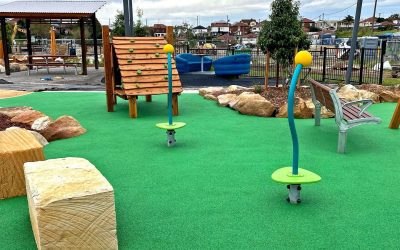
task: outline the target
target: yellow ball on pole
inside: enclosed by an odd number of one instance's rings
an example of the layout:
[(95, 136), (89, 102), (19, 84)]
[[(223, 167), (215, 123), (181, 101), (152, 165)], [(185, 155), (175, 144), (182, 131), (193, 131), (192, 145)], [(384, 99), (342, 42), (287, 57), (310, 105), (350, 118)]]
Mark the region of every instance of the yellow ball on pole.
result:
[(306, 67), (312, 64), (312, 54), (307, 51), (303, 50), (303, 51), (298, 52), (295, 57), (295, 64), (301, 64), (305, 67)]
[(166, 53), (173, 53), (174, 52), (174, 48), (171, 44), (167, 44), (163, 47), (163, 51)]

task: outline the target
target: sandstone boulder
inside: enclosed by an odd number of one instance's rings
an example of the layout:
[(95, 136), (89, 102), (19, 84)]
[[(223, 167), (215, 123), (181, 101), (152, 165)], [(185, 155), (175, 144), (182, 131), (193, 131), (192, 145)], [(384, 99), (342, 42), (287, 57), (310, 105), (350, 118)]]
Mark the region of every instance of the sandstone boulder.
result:
[(249, 91), (253, 89), (251, 88), (245, 87), (237, 85), (231, 85), (226, 88), (225, 89), (226, 92), (244, 91)]
[(5, 71), (5, 67), (1, 65), (0, 66), (0, 73), (4, 73)]
[(400, 96), (393, 92), (388, 90), (385, 90), (380, 93), (380, 100), (383, 102), (397, 102), (399, 100)]
[(357, 88), (350, 84), (347, 84), (340, 88), (338, 92), (337, 93), (339, 97), (346, 100), (347, 101), (353, 101), (361, 99), (360, 96), (360, 94)]
[(53, 122), (45, 129), (40, 133), (49, 141), (49, 142), (60, 139), (64, 139), (78, 136), (84, 134), (86, 131), (86, 129), (82, 127), (78, 121), (72, 117), (70, 116), (61, 116)]
[(22, 106), (17, 106), (19, 107), (14, 107), (0, 108), (0, 114), (6, 115), (7, 116), (11, 119), (16, 116), (26, 111), (31, 110), (32, 110), (32, 107)]
[(378, 95), (375, 93), (365, 90), (358, 90), (360, 98), (361, 99), (370, 99), (375, 103), (379, 103), (380, 101), (379, 95)]
[(224, 88), (222, 87), (209, 87), (205, 88), (200, 88), (199, 91), (199, 95), (204, 96), (207, 94), (211, 94), (215, 92), (219, 92), (224, 91)]
[(15, 116), (10, 120), (13, 122), (17, 122), (26, 124), (31, 125), (35, 122), (34, 121), (41, 117), (43, 117), (45, 116), (42, 112), (34, 110), (27, 110)]
[(13, 72), (19, 72), (20, 70), (20, 64), (16, 63), (10, 63), (10, 71)]
[(204, 99), (215, 101), (219, 100), (218, 99), (218, 98), (211, 94), (206, 94), (205, 96), (204, 94)]
[(50, 117), (46, 116), (38, 118), (34, 121), (31, 127), (33, 130), (37, 130), (39, 131), (43, 130), (47, 128), (51, 122), (51, 121)]
[(252, 115), (264, 117), (268, 117), (272, 116), (275, 111), (275, 108), (273, 104), (260, 95), (248, 92), (244, 92), (241, 94), (234, 100), (229, 105), (240, 113), (243, 114), (248, 115)]
[(222, 94), (224, 95), (220, 95), (217, 97), (218, 103), (221, 106), (228, 106), (230, 102), (234, 100), (237, 96), (236, 94)]
[[(303, 98), (296, 97), (294, 103), (294, 117), (302, 119), (313, 118), (314, 106), (311, 100), (307, 102), (302, 99)], [(275, 116), (279, 118), (284, 118), (288, 117), (288, 110), (287, 103), (286, 103), (279, 108), (279, 113)]]

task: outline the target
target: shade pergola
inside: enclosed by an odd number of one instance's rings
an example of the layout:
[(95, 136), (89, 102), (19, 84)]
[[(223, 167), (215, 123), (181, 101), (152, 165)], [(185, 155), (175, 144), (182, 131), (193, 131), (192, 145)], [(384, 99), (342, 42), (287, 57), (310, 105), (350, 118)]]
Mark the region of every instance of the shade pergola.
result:
[(66, 22), (79, 24), (80, 28), (80, 33), (82, 52), (82, 74), (87, 75), (87, 70), (86, 57), (87, 51), (86, 47), (84, 25), (88, 24), (92, 25), (93, 32), (95, 68), (98, 69), (98, 56), (96, 30), (96, 11), (107, 3), (104, 1), (16, 1), (1, 5), (0, 6), (0, 17), (1, 33), (3, 45), (4, 58), (6, 74), (10, 76), (10, 70), (7, 40), (6, 23), (6, 18), (17, 18), (26, 19), (27, 44), (29, 63), (32, 64), (32, 48), (30, 27), (31, 23), (45, 23), (49, 24)]

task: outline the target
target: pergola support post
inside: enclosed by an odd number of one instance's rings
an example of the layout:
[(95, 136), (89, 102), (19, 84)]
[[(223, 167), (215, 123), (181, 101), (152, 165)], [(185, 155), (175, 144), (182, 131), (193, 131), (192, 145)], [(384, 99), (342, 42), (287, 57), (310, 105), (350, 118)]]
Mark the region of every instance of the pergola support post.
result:
[(97, 33), (96, 20), (96, 16), (97, 15), (93, 14), (92, 19), (92, 24), (93, 36), (94, 54), (94, 60), (95, 68), (97, 71), (99, 67), (98, 52), (98, 48)]
[(26, 29), (27, 43), (28, 57), (29, 69), (33, 69), (33, 67), (31, 65), (33, 61), (32, 54), (33, 56), (32, 45), (31, 36), (31, 32), (30, 27), (31, 21), (30, 19), (26, 19)]
[(81, 48), (82, 66), (82, 75), (87, 75), (87, 64), (86, 59), (87, 51), (85, 37), (84, 22), (84, 18), (82, 18), (79, 20), (80, 28)]
[(10, 68), (9, 59), (8, 48), (7, 37), (6, 26), (5, 17), (1, 17), (3, 18), (0, 18), (1, 31), (3, 48), (4, 60), (5, 71), (6, 75), (10, 75)]

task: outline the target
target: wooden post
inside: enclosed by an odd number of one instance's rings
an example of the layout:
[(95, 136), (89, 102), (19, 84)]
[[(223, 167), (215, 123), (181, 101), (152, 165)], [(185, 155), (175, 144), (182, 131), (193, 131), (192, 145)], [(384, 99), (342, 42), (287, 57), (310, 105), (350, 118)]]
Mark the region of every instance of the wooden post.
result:
[(152, 95), (146, 95), (146, 102), (152, 102)]
[(4, 59), (3, 44), (1, 40), (0, 41), (0, 60), (3, 59)]
[(179, 115), (178, 104), (178, 94), (174, 93), (172, 96), (172, 112), (174, 116), (178, 116)]
[(400, 124), (400, 100), (399, 98), (397, 106), (394, 112), (392, 119), (390, 123), (389, 128), (394, 129), (398, 129)]
[(83, 75), (87, 75), (87, 68), (86, 57), (87, 51), (85, 37), (84, 22), (84, 18), (82, 18), (79, 20), (80, 28), (80, 32), (81, 44), (81, 48), (82, 54), (81, 52), (82, 60), (82, 73)]
[(1, 33), (2, 37), (3, 51), (4, 61), (5, 71), (6, 75), (10, 75), (10, 69), (9, 58), (7, 40), (6, 23), (4, 17), (2, 17), (1, 19), (0, 17)]
[(104, 55), (104, 68), (105, 80), (106, 90), (107, 108), (108, 112), (113, 112), (114, 110), (114, 88), (112, 82), (112, 73), (113, 73), (112, 69), (111, 60), (111, 47), (109, 37), (109, 27), (107, 26), (102, 26), (103, 51)]
[[(294, 59), (295, 57), (298, 52), (298, 48), (297, 46), (294, 50)], [(293, 58), (293, 71), (296, 67), (295, 58), (294, 60)], [(297, 82), (296, 85), (297, 86), (301, 85), (300, 84), (300, 78), (302, 77), (299, 77)]]
[[(33, 60), (32, 56), (33, 54), (32, 47), (31, 36), (30, 19), (26, 19), (26, 31), (27, 41), (28, 59), (28, 63), (31, 64), (32, 64)], [(29, 66), (29, 69), (33, 69), (33, 66)]]
[(267, 90), (268, 88), (269, 81), (269, 77), (270, 61), (270, 54), (267, 50), (266, 56), (265, 69), (265, 74), (264, 89)]
[(173, 46), (174, 42), (173, 31), (173, 26), (167, 26), (166, 32), (167, 30), (166, 37), (167, 43), (172, 44)]
[(137, 118), (138, 115), (137, 110), (137, 101), (136, 96), (128, 96), (129, 106), (129, 114), (130, 118)]
[(97, 39), (97, 33), (96, 20), (96, 16), (97, 15), (93, 14), (92, 19), (92, 24), (93, 36), (94, 54), (94, 60), (95, 68), (96, 70), (99, 68), (98, 51), (98, 47), (97, 49), (98, 44)]

